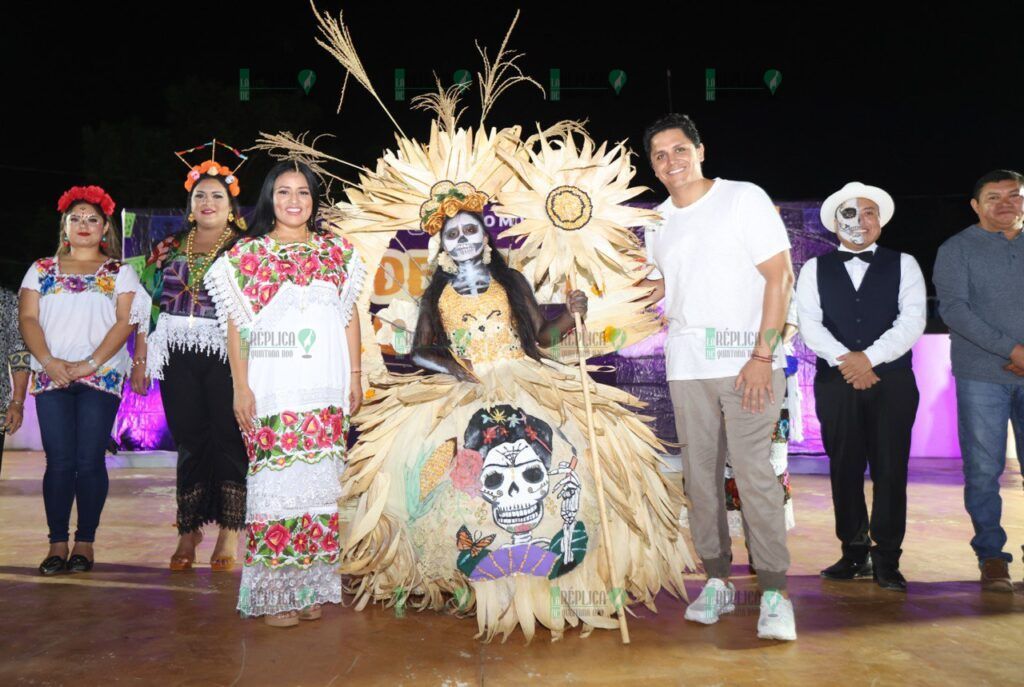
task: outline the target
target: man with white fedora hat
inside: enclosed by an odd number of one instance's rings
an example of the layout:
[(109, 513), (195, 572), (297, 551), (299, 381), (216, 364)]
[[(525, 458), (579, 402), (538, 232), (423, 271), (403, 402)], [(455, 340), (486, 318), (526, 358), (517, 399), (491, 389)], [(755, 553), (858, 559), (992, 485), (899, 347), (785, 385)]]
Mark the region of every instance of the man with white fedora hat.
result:
[[(912, 430), (919, 398), (911, 361), (911, 348), (924, 331), (926, 320), (926, 287), (920, 267), (912, 256), (876, 245), (882, 229), (894, 215), (894, 199), (883, 189), (853, 181), (824, 200), (820, 214), (823, 225), (839, 237), (839, 249), (808, 261), (802, 268), (796, 288), (800, 331), (805, 342), (818, 356), (815, 383), (815, 401), (825, 450), (828, 454), (837, 534), (842, 546), (842, 559), (821, 572), (823, 577), (837, 581), (872, 576), (882, 588), (905, 592), (906, 581), (898, 569), (906, 522), (906, 485)], [(873, 486), (873, 502), (869, 518), (864, 496), (864, 470), (869, 465)]]

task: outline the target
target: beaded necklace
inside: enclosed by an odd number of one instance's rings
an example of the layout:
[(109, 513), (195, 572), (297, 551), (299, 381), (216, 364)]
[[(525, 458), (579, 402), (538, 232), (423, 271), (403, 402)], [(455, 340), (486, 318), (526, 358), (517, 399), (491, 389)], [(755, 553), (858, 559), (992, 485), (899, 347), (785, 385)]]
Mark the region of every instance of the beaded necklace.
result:
[[(213, 248), (207, 253), (195, 253), (194, 248), (194, 241), (197, 229), (193, 228), (188, 234), (186, 240), (186, 261), (188, 269), (188, 276), (185, 288), (191, 297), (189, 320), (189, 327), (193, 328), (195, 304), (202, 289), (203, 279), (212, 262), (211, 256), (216, 256), (233, 233), (230, 225), (225, 227)], [(200, 268), (200, 260), (203, 264)]]

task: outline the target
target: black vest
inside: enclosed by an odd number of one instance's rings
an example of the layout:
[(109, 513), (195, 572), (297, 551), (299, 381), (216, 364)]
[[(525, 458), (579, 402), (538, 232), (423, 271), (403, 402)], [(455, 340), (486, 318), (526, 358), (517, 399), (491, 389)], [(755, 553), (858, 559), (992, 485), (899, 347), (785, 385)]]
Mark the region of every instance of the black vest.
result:
[[(837, 251), (817, 257), (817, 275), (818, 289), (823, 315), (823, 325), (836, 339), (851, 351), (863, 351), (894, 325), (899, 313), (898, 301), (901, 276), (901, 253), (879, 246), (859, 288), (855, 290), (850, 276)], [(889, 369), (911, 368), (911, 351), (896, 360), (876, 366), (875, 371), (879, 373)], [(817, 361), (817, 372), (838, 374), (837, 368), (833, 368), (820, 356)]]

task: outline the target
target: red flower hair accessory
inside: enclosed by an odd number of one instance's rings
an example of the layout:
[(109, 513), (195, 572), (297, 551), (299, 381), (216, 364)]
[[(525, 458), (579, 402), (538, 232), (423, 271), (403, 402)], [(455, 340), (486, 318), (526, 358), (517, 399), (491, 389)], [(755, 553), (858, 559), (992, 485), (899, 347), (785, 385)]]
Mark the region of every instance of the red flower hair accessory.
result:
[(101, 208), (102, 212), (109, 218), (113, 215), (116, 205), (110, 195), (100, 186), (93, 185), (89, 186), (74, 186), (63, 193), (58, 200), (57, 207), (58, 211), (63, 213), (77, 201), (85, 201)]

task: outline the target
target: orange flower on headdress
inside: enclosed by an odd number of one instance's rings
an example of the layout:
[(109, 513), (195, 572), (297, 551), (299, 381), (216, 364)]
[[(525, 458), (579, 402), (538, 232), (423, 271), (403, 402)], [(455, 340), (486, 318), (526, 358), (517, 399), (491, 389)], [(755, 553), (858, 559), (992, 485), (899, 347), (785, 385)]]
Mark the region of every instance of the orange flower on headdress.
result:
[(229, 191), (233, 197), (237, 197), (240, 192), (240, 187), (237, 178), (229, 167), (211, 160), (207, 160), (197, 166), (193, 166), (188, 174), (184, 183), (184, 187), (189, 193), (194, 186), (204, 175), (215, 176), (222, 176), (229, 189)]
[(421, 229), (430, 236), (436, 235), (442, 228), (446, 220), (451, 218), (463, 211), (469, 212), (482, 213), (489, 197), (484, 193), (479, 191), (471, 184), (467, 182), (454, 183), (446, 180), (433, 185), (430, 192), (430, 199), (422, 204), (420, 209)]

